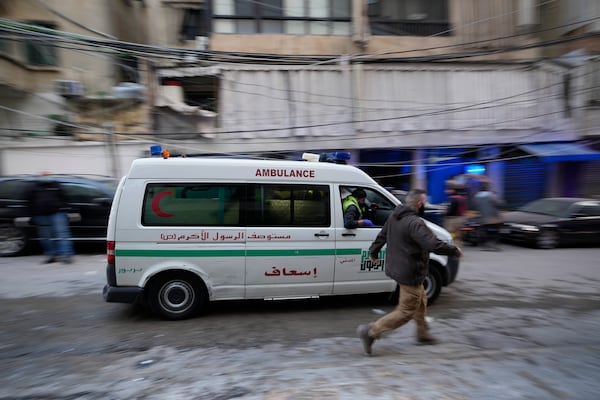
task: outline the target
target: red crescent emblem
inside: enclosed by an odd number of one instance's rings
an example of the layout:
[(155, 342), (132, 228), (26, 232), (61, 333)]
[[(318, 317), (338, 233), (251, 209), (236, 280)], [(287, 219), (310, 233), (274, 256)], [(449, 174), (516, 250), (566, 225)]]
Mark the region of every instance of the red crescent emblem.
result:
[(151, 206), (153, 212), (157, 215), (162, 218), (169, 218), (173, 216), (175, 214), (166, 213), (160, 209), (160, 202), (163, 197), (174, 194), (170, 191), (163, 191), (155, 195), (152, 201)]

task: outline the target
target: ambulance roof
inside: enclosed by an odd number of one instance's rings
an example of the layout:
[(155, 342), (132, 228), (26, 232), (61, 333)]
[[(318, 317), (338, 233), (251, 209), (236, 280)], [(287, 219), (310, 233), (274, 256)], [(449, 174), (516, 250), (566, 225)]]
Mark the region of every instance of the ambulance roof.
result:
[(283, 182), (287, 183), (302, 182), (328, 183), (333, 182), (351, 185), (362, 184), (377, 184), (374, 180), (361, 170), (353, 166), (323, 162), (290, 161), (280, 160), (265, 160), (222, 158), (147, 158), (134, 160), (128, 174), (128, 179), (139, 179), (196, 180), (200, 179), (238, 182), (248, 181)]

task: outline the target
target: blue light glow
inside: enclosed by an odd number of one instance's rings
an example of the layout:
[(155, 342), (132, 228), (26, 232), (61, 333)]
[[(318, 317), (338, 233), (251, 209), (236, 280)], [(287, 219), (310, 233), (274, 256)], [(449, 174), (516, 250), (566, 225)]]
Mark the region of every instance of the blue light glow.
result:
[(482, 164), (470, 164), (466, 166), (465, 167), (465, 173), (470, 174), (479, 174), (477, 175), (485, 174), (486, 169), (484, 165)]

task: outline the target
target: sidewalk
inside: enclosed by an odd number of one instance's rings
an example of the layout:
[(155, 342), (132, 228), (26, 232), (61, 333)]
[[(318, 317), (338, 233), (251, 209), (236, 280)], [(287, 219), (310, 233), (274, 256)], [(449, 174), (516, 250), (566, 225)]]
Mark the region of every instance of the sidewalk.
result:
[(44, 264), (45, 256), (39, 255), (16, 257), (6, 257), (0, 258), (0, 269), (2, 273), (2, 285), (0, 285), (0, 298), (14, 298), (49, 295), (54, 296), (71, 296), (77, 294), (88, 294), (97, 293), (101, 295), (103, 286), (106, 282), (105, 270), (106, 266), (106, 254), (84, 254), (73, 256), (73, 264), (64, 264), (60, 263)]

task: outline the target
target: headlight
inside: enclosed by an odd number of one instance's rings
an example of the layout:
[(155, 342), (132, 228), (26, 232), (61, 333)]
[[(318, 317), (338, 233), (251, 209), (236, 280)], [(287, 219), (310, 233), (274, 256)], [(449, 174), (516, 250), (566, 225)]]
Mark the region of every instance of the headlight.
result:
[(523, 224), (512, 224), (512, 226), (514, 229), (518, 229), (523, 231), (532, 232), (538, 232), (539, 230), (540, 229), (536, 226)]

